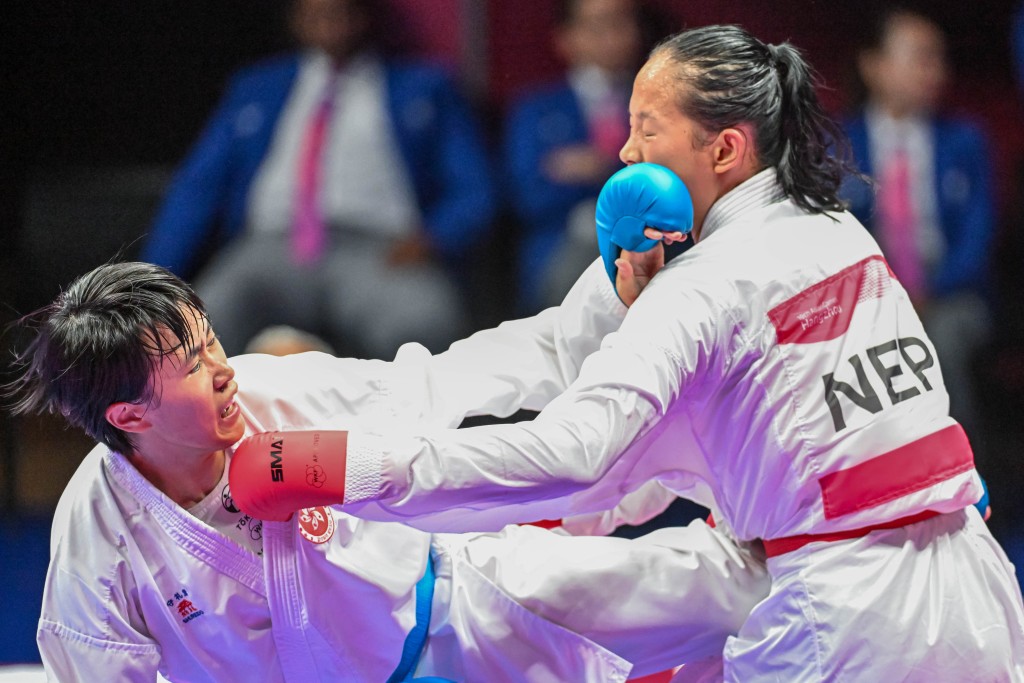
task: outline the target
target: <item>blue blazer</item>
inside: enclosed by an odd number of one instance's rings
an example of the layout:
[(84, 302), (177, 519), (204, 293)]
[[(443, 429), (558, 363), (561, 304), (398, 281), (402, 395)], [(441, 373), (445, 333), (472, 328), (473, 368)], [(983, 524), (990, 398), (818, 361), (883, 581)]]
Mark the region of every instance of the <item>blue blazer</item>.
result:
[[(240, 71), (231, 81), (226, 93), (172, 181), (141, 256), (188, 278), (200, 260), (200, 250), (214, 239), (227, 241), (244, 231), (247, 199), (251, 184), (269, 148), (275, 128), (298, 74), (300, 55), (294, 54), (271, 59)], [(387, 105), (401, 155), (405, 158), (431, 243), (445, 257), (462, 255), (491, 225), (495, 207), (495, 187), (483, 137), (469, 107), (441, 69), (423, 64), (386, 63)]]
[[(520, 276), (542, 272), (547, 261), (563, 236), (568, 215), (573, 207), (585, 198), (597, 198), (602, 184), (564, 184), (551, 181), (542, 173), (542, 165), (546, 156), (557, 148), (587, 142), (589, 138), (588, 128), (581, 105), (567, 82), (558, 82), (524, 96), (513, 105), (506, 120), (503, 157), (509, 200), (523, 230), (519, 262)], [(521, 280), (528, 299), (534, 292), (534, 283)]]
[[(960, 290), (985, 291), (990, 268), (991, 245), (995, 230), (995, 214), (990, 153), (985, 136), (977, 126), (964, 120), (939, 117), (933, 120), (934, 164), (934, 179), (938, 200), (938, 217), (947, 245), (946, 256), (932, 276), (930, 284), (933, 295), (942, 296)], [(873, 230), (875, 190), (861, 180), (849, 178), (842, 187), (843, 197), (851, 202), (851, 210), (869, 230)], [(870, 154), (866, 117), (861, 114), (845, 123), (844, 127), (850, 140), (854, 158), (860, 170), (870, 177), (875, 171)]]

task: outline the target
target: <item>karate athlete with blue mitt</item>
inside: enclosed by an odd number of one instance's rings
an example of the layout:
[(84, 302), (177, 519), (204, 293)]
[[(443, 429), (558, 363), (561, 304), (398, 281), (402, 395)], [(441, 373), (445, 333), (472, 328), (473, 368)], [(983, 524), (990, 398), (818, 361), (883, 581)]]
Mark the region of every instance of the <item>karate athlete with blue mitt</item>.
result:
[[(933, 347), (906, 292), (876, 242), (837, 197), (847, 165), (831, 151), (843, 149), (842, 133), (820, 106), (811, 69), (792, 45), (768, 45), (735, 26), (707, 26), (676, 34), (655, 48), (636, 78), (630, 103), (631, 135), (619, 155), (626, 164), (655, 163), (670, 169), (684, 182), (692, 199), (695, 246), (663, 267), (632, 305), (622, 325), (585, 361), (574, 384), (529, 423), (402, 435), (349, 431), (346, 447), (320, 453), (338, 481), (328, 497), (356, 515), (430, 525), (436, 516), (547, 501), (562, 516), (601, 504), (601, 491), (623, 493), (655, 477), (676, 492), (711, 508), (718, 526), (742, 541), (764, 540), (772, 588), (724, 647), (722, 677), (731, 682), (903, 681), (907, 682), (1024, 681), (1024, 606), (1013, 568), (974, 507), (984, 493), (964, 429), (949, 416), (949, 399)], [(265, 474), (247, 504), (285, 516), (308, 498), (297, 491), (277, 499)], [(310, 453), (307, 435), (280, 435), (286, 444), (300, 444), (289, 467), (300, 470)], [(267, 458), (265, 447), (253, 447), (252, 460)]]

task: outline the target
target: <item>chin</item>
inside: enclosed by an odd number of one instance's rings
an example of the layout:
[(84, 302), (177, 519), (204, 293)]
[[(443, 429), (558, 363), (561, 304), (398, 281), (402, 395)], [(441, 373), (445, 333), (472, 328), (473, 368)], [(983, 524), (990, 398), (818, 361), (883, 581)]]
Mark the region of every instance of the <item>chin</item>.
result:
[(219, 435), (219, 444), (218, 449), (223, 449), (236, 445), (245, 435), (244, 423), (239, 428), (230, 430), (223, 432)]

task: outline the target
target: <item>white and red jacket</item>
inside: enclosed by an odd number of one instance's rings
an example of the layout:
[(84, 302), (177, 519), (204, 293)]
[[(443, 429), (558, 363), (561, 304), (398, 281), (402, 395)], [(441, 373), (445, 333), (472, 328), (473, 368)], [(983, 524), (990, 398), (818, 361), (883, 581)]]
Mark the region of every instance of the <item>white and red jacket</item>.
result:
[[(539, 499), (548, 518), (600, 508), (651, 479), (713, 508), (717, 519), (742, 539), (765, 539), (772, 588), (725, 647), (720, 675), (731, 683), (901, 680), (916, 683), (1024, 680), (1024, 607), (1012, 567), (972, 506), (983, 493), (963, 431), (948, 416), (948, 399), (934, 350), (902, 286), (892, 276), (873, 239), (849, 214), (810, 215), (783, 198), (770, 169), (734, 189), (711, 208), (698, 243), (656, 275), (619, 327), (584, 364), (577, 382), (530, 423), (408, 436), (359, 433), (349, 435), (347, 495), (355, 515), (406, 519), (425, 528), (458, 529), (461, 510), (516, 514), (515, 506)], [(702, 675), (685, 667), (673, 681)]]
[(577, 382), (530, 424), (433, 433), (419, 437), (359, 433), (350, 435), (347, 502), (377, 499), (357, 513), (378, 518), (418, 518), (428, 528), (457, 528), (457, 516), (437, 510), (490, 508), (591, 490), (551, 504), (551, 517), (603, 507), (602, 491), (612, 498), (653, 478), (711, 508), (742, 539), (775, 539), (848, 530), (894, 521), (927, 511), (956, 511), (979, 500), (982, 490), (964, 432), (948, 415), (948, 398), (934, 350), (901, 284), (893, 277), (875, 241), (850, 214), (811, 215), (782, 197), (773, 170), (766, 170), (714, 204), (698, 244), (662, 269), (630, 310), (624, 323), (585, 364)]

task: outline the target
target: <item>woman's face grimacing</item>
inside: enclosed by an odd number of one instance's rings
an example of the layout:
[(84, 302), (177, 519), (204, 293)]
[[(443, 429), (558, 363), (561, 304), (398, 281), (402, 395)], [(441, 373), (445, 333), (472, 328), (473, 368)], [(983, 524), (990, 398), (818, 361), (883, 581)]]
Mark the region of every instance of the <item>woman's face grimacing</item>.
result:
[(642, 68), (635, 79), (630, 104), (630, 136), (620, 152), (620, 160), (626, 164), (645, 162), (659, 164), (675, 172), (689, 189), (694, 206), (694, 230), (699, 228), (708, 210), (717, 197), (717, 182), (713, 146), (707, 143), (707, 132), (695, 121), (679, 110), (680, 87), (676, 71), (677, 65), (668, 57), (656, 54)]

